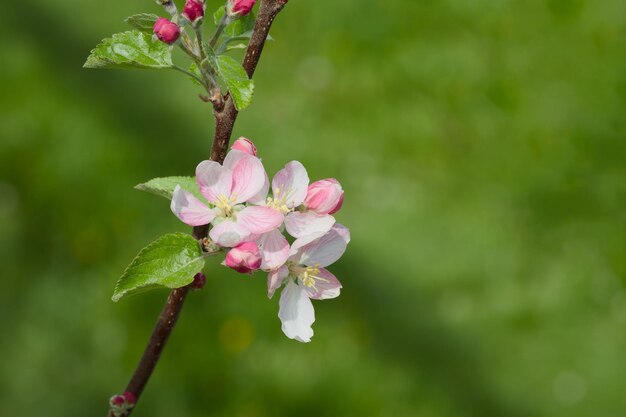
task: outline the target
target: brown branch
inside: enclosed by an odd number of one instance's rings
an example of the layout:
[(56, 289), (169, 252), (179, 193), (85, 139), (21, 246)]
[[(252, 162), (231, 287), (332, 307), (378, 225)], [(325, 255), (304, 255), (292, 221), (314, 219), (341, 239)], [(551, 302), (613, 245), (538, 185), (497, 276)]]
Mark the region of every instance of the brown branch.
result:
[[(288, 0), (262, 0), (254, 30), (247, 49), (244, 59), (243, 66), (249, 78), (252, 78), (258, 64), (273, 21), (285, 5)], [(211, 160), (222, 161), (226, 155), (234, 126), (238, 113), (231, 97), (227, 95), (223, 107), (214, 108), (215, 124), (215, 135), (211, 152)]]
[[(181, 312), (186, 297), (192, 284), (188, 286), (172, 290), (160, 315), (141, 359), (125, 391), (134, 394), (136, 404), (158, 362), (161, 354)], [(257, 66), (272, 24), (275, 18), (289, 0), (262, 0), (254, 30), (244, 58), (243, 67), (251, 79)], [(211, 151), (211, 159), (218, 162), (222, 163), (226, 155), (233, 129), (238, 113), (230, 96), (226, 96), (220, 106), (214, 106), (215, 126), (215, 134)], [(193, 227), (193, 236), (200, 241), (207, 236), (208, 232), (208, 226)], [(132, 413), (133, 407), (119, 416), (127, 417)], [(114, 412), (110, 411), (108, 415), (112, 416)]]

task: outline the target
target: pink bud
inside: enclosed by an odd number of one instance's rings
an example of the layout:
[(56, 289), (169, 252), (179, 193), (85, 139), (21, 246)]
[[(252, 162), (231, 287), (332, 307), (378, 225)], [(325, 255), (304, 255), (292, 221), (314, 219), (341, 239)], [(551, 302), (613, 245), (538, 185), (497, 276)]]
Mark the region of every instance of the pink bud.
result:
[(205, 286), (206, 282), (206, 277), (202, 272), (198, 273), (194, 276), (194, 280), (192, 283), (191, 287), (196, 290), (200, 290), (201, 289)]
[(131, 404), (135, 404), (137, 400), (137, 399), (136, 395), (133, 392), (127, 391), (122, 395), (127, 403)]
[(204, 18), (204, 8), (201, 0), (187, 0), (183, 9), (183, 15), (189, 22), (195, 23), (199, 19)]
[(235, 141), (231, 149), (240, 151), (248, 154), (253, 156), (257, 156), (257, 149), (253, 142), (245, 137), (241, 137)]
[(339, 211), (343, 203), (344, 196), (344, 192), (339, 182), (335, 179), (330, 178), (317, 181), (309, 185), (306, 197), (304, 203), (307, 208), (319, 214), (332, 214)]
[(230, 250), (226, 256), (225, 263), (226, 266), (240, 273), (251, 273), (260, 268), (262, 261), (258, 245), (254, 242), (242, 242)]
[(167, 19), (161, 17), (155, 22), (154, 27), (154, 32), (159, 40), (163, 42), (168, 44), (172, 44), (177, 41), (180, 35), (180, 30), (178, 26), (174, 23)]
[(228, 11), (229, 9), (229, 14), (239, 17), (247, 15), (251, 11), (255, 4), (257, 0), (229, 0)]

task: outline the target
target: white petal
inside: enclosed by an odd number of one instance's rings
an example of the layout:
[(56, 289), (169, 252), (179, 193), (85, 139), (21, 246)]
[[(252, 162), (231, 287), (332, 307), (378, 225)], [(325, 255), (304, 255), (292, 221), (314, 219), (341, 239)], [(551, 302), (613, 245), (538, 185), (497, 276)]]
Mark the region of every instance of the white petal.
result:
[(261, 269), (268, 271), (277, 269), (284, 265), (290, 254), (290, 247), (288, 242), (286, 239), (278, 229), (275, 229), (262, 235), (256, 240), (260, 248), (263, 261), (261, 267)]
[(220, 196), (230, 197), (232, 185), (232, 172), (218, 163), (213, 161), (203, 161), (196, 167), (196, 182), (198, 183), (201, 193), (210, 203), (217, 203), (219, 195)]
[(284, 200), (287, 207), (293, 208), (301, 205), (306, 197), (309, 182), (309, 178), (305, 168), (299, 161), (291, 161), (287, 165), (274, 176), (272, 183), (272, 187), (274, 199)]
[(265, 181), (266, 174), (261, 161), (257, 158), (239, 151), (231, 151), (231, 153), (243, 154), (234, 165), (232, 171), (232, 188), (231, 193), (235, 204), (247, 202), (251, 198), (256, 196), (263, 188)]
[(335, 224), (329, 232), (320, 238), (304, 246), (299, 249), (299, 263), (309, 266), (314, 266), (325, 267), (335, 262), (343, 255), (350, 240), (350, 234), (347, 228), (340, 224)]
[(315, 287), (306, 287), (307, 292), (309, 297), (312, 299), (320, 300), (336, 298), (340, 295), (341, 284), (334, 275), (324, 268), (320, 268), (317, 277), (322, 279), (315, 279)]
[(289, 271), (287, 266), (283, 265), (283, 266), (276, 270), (270, 271), (268, 274), (268, 298), (272, 298), (275, 292), (282, 284), (284, 280), (288, 275)]
[(265, 181), (263, 186), (259, 192), (255, 195), (248, 199), (248, 203), (255, 205), (263, 205), (266, 203), (269, 191), (270, 184), (268, 175), (265, 172)]
[(198, 199), (191, 193), (183, 189), (177, 184), (173, 193), (170, 207), (173, 213), (182, 221), (188, 225), (193, 226), (199, 226), (208, 224), (214, 219), (215, 215), (212, 210), (204, 203)]
[(282, 330), (287, 337), (305, 343), (310, 341), (314, 331), (311, 327), (315, 320), (314, 310), (305, 288), (296, 284), (291, 280), (282, 291), (279, 303), (279, 317), (282, 323)]
[(285, 226), (288, 233), (295, 238), (299, 238), (311, 235), (321, 236), (328, 232), (335, 223), (335, 218), (330, 215), (320, 215), (313, 212), (292, 212), (287, 215), (285, 219)]
[(225, 220), (211, 228), (209, 235), (214, 242), (223, 247), (233, 247), (245, 240), (249, 237), (250, 233), (247, 229), (240, 224), (231, 220)]
[(237, 223), (248, 230), (250, 234), (261, 235), (279, 227), (282, 223), (284, 218), (282, 214), (276, 210), (265, 206), (248, 206), (236, 214), (237, 219)]

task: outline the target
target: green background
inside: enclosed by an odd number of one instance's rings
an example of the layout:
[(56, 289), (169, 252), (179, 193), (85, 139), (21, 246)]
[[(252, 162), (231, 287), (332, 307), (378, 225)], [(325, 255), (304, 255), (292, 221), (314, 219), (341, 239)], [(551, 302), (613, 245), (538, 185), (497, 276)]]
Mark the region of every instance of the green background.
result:
[[(317, 303), (314, 342), (305, 345), (286, 339), (280, 330), (277, 299), (267, 300), (263, 273), (248, 278), (210, 262), (207, 288), (190, 296), (175, 332), (137, 409), (135, 416), (217, 416), (248, 417), (317, 416), (425, 417), (624, 416), (626, 412), (626, 5), (623, 0), (367, 0), (361, 1), (291, 0), (276, 22), (256, 76), (256, 100), (239, 118), (234, 133), (254, 139), (270, 174), (294, 158), (304, 163), (313, 179), (336, 176), (346, 189), (346, 204), (336, 218), (352, 230), (352, 242), (344, 258), (331, 269), (345, 284), (340, 298)], [(192, 174), (196, 164), (207, 157), (213, 124), (209, 107), (196, 98), (199, 89), (177, 72), (82, 70), (84, 59), (101, 38), (126, 29), (123, 18), (137, 12), (160, 12), (151, 1), (24, 0), (7, 2), (0, 13), (0, 86), (0, 416), (105, 416), (109, 396), (124, 389), (168, 292), (156, 291), (114, 304), (109, 300), (116, 279), (140, 248), (164, 233), (189, 230), (171, 214), (165, 199), (132, 190), (134, 185), (157, 176)]]

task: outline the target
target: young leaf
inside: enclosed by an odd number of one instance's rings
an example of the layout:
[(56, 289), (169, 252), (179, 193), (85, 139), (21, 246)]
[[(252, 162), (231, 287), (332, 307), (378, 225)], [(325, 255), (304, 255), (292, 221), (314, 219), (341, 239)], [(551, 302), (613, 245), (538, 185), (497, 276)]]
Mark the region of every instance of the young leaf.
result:
[(227, 55), (218, 55), (215, 60), (211, 62), (219, 76), (223, 81), (230, 92), (234, 102), (236, 109), (240, 111), (246, 108), (251, 103), (254, 90), (254, 86), (253, 81), (249, 79), (243, 67), (233, 58)]
[[(224, 30), (224, 36), (229, 37), (237, 37), (242, 35), (247, 32), (251, 32), (254, 28), (256, 21), (256, 14), (252, 12), (244, 16), (233, 20)], [(214, 14), (214, 21), (217, 26), (226, 12), (224, 6), (220, 6)]]
[(116, 284), (112, 298), (114, 302), (131, 295), (157, 288), (180, 288), (192, 282), (195, 274), (201, 271), (205, 263), (198, 242), (192, 236), (182, 233), (166, 234), (143, 249), (127, 268)]
[(170, 68), (173, 66), (170, 48), (165, 43), (153, 40), (151, 35), (143, 32), (135, 31), (128, 31), (121, 33), (115, 34), (110, 38), (105, 39), (93, 49), (84, 66), (86, 68), (136, 68), (155, 69)]
[(174, 190), (177, 184), (178, 185), (185, 190), (190, 192), (202, 201), (206, 201), (200, 192), (198, 186), (194, 177), (172, 176), (174, 177), (155, 178), (145, 183), (139, 184), (134, 187), (136, 189), (149, 192), (166, 198), (170, 201)]
[(153, 32), (154, 25), (159, 16), (155, 14), (142, 13), (133, 15), (125, 19), (125, 22), (142, 32), (152, 34)]

